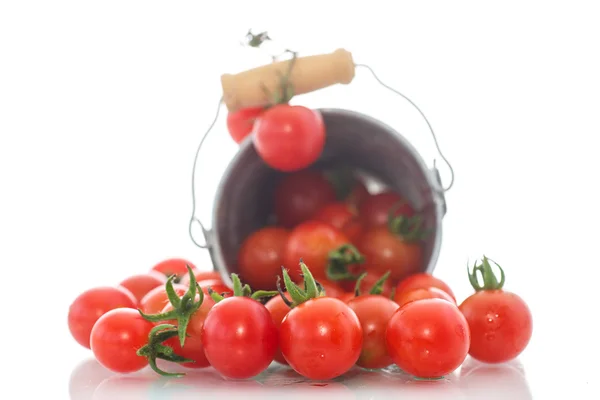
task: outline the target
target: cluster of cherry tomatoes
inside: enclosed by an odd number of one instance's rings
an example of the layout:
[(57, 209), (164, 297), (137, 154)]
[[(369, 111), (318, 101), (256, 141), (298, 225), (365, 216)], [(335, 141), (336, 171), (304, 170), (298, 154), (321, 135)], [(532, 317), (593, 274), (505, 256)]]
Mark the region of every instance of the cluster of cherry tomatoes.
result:
[(268, 166), (277, 170), (287, 172), (296, 171), (307, 167), (315, 162), (322, 153), (325, 143), (325, 127), (320, 112), (301, 106), (293, 106), (285, 103), (267, 107), (257, 107), (245, 108), (228, 114), (227, 121), (227, 128), (232, 138), (236, 143), (240, 143), (248, 136), (252, 134), (253, 144), (258, 154)]

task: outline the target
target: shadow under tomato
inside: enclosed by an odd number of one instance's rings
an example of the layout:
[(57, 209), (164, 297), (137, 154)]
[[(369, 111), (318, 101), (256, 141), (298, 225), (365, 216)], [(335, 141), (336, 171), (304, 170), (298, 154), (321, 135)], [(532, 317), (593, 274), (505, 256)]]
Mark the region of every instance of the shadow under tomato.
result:
[(114, 375), (114, 373), (108, 370), (101, 365), (93, 358), (90, 358), (83, 361), (76, 366), (71, 373), (69, 380), (69, 396), (71, 400), (87, 400), (91, 399), (96, 388), (106, 379)]

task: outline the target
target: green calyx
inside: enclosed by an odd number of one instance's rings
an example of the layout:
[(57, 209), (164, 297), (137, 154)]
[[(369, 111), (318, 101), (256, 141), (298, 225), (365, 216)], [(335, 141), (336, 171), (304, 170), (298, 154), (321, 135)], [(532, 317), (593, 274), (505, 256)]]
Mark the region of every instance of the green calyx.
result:
[[(379, 278), (370, 289), (368, 294), (375, 295), (382, 295), (383, 291), (383, 286), (389, 277), (391, 272), (392, 271), (388, 271)], [(367, 272), (363, 272), (357, 280), (355, 285), (354, 292), (355, 297), (362, 295), (360, 288), (363, 279), (367, 276)]]
[[(243, 285), (238, 275), (232, 272), (231, 277), (233, 284), (233, 296), (238, 297), (248, 297), (258, 301), (262, 299), (269, 298), (278, 295), (278, 291), (270, 291), (260, 290), (253, 292), (251, 288), (248, 284)], [(211, 297), (215, 302), (219, 302), (225, 299), (223, 295), (213, 291), (209, 286), (208, 291)]]
[(312, 274), (304, 262), (300, 259), (299, 264), (302, 272), (304, 283), (304, 288), (300, 288), (291, 278), (287, 270), (282, 266), (282, 274), (285, 288), (291, 299), (291, 301), (287, 299), (281, 286), (281, 279), (279, 276), (277, 282), (277, 289), (285, 304), (292, 308), (297, 306), (311, 299), (324, 296), (325, 293), (322, 286), (315, 280)]
[(179, 377), (185, 375), (184, 373), (169, 373), (162, 370), (157, 366), (156, 361), (158, 359), (162, 359), (167, 361), (179, 363), (188, 362), (194, 362), (194, 360), (187, 359), (174, 353), (173, 348), (162, 343), (169, 339), (178, 336), (178, 329), (176, 326), (169, 324), (162, 324), (154, 327), (150, 332), (148, 338), (148, 343), (139, 349), (136, 353), (139, 356), (147, 358), (149, 364), (154, 371), (162, 376)]
[(328, 264), (326, 270), (326, 274), (327, 278), (334, 281), (343, 280), (353, 280), (358, 279), (360, 275), (355, 274), (350, 271), (349, 267), (353, 265), (365, 263), (365, 257), (359, 252), (357, 248), (350, 244), (345, 244), (332, 251), (328, 255)]
[(279, 80), (279, 82), (276, 93), (271, 93), (264, 84), (260, 84), (264, 93), (270, 100), (266, 108), (269, 108), (279, 104), (288, 104), (295, 94), (294, 88), (291, 82), (291, 74), (297, 59), (297, 53), (290, 50), (286, 50), (285, 53), (291, 53), (293, 57), (289, 60), (287, 70), (283, 74), (280, 70), (276, 70)]
[(393, 206), (388, 217), (388, 228), (390, 232), (400, 237), (404, 240), (410, 242), (415, 242), (423, 240), (428, 236), (430, 232), (424, 228), (424, 222), (422, 216), (416, 215), (410, 217), (402, 215), (395, 215), (395, 209)]
[[(475, 263), (472, 270), (467, 265), (467, 270), (470, 282), (475, 291), (492, 290), (499, 290), (503, 288), (505, 281), (505, 274), (501, 266), (494, 261), (488, 258), (484, 255), (480, 264)], [(500, 272), (500, 279), (498, 279), (492, 268), (490, 261), (491, 261), (496, 265)], [(482, 286), (479, 282), (478, 277), (478, 272), (481, 276)]]
[[(184, 346), (187, 328), (191, 316), (199, 309), (203, 302), (204, 298), (204, 294), (202, 290), (198, 285), (192, 269), (187, 265), (190, 281), (189, 290), (180, 298), (177, 294), (173, 286), (174, 275), (168, 278), (166, 285), (166, 292), (169, 300), (174, 309), (164, 313), (149, 315), (139, 311), (143, 318), (151, 322), (155, 323), (163, 321), (177, 321), (178, 336), (181, 346)], [(196, 300), (197, 294), (199, 299)]]

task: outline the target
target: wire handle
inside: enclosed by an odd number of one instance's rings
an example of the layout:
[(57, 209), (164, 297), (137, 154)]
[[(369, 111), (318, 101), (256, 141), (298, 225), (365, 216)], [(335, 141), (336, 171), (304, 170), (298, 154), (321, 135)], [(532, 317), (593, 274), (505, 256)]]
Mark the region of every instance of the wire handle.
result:
[[(381, 86), (400, 96), (409, 102), (420, 114), (423, 118), (427, 124), (432, 136), (437, 151), (440, 157), (444, 162), (447, 166), (450, 172), (451, 176), (450, 182), (447, 187), (443, 188), (442, 189), (444, 193), (450, 190), (454, 183), (455, 179), (455, 175), (454, 170), (452, 166), (441, 150), (435, 133), (429, 121), (420, 108), (410, 99), (405, 95), (383, 82), (375, 73), (373, 69), (369, 66), (365, 64), (355, 64), (355, 67), (359, 67), (367, 69)], [(436, 164), (434, 159), (434, 168), (436, 168)]]

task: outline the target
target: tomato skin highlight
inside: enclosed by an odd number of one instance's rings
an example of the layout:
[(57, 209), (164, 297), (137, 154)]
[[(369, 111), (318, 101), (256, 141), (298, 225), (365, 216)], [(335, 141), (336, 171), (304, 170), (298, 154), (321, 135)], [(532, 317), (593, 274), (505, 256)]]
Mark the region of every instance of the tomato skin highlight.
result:
[(363, 226), (367, 229), (386, 226), (388, 222), (390, 212), (394, 209), (394, 216), (398, 216), (402, 215), (409, 217), (414, 216), (414, 210), (410, 204), (395, 192), (388, 191), (370, 195), (362, 201), (359, 212)]
[(186, 265), (189, 265), (194, 271), (197, 269), (196, 266), (189, 261), (185, 259), (179, 258), (173, 258), (164, 260), (152, 267), (151, 271), (156, 271), (161, 273), (168, 277), (172, 275), (177, 275), (178, 278), (182, 278), (188, 274), (188, 271)]
[[(210, 296), (204, 293), (203, 301), (200, 307), (190, 318), (186, 332), (187, 336), (183, 348), (180, 344), (178, 337), (174, 337), (166, 341), (165, 344), (171, 346), (177, 355), (196, 361), (192, 363), (181, 363), (182, 366), (189, 368), (204, 368), (210, 365), (204, 353), (204, 348), (202, 340), (202, 330), (207, 314), (211, 310), (215, 303)], [(168, 312), (173, 310), (173, 306), (169, 303), (162, 311), (162, 313)], [(167, 322), (160, 322), (177, 325), (177, 321), (169, 321)], [(199, 300), (198, 294), (195, 301)]]
[[(195, 271), (194, 274), (197, 282), (199, 283), (206, 280), (217, 280), (221, 281), (222, 279), (220, 273), (216, 271)], [(189, 286), (190, 279), (189, 275), (184, 275), (181, 279), (180, 284), (184, 285)]]
[[(160, 286), (153, 289), (145, 295), (140, 303), (140, 309), (146, 314), (157, 314), (161, 312), (169, 302), (167, 294), (164, 286)], [(183, 296), (188, 289), (186, 286), (179, 284), (174, 284), (173, 286), (179, 297)]]
[(362, 329), (357, 316), (347, 305), (338, 299), (327, 297), (319, 297), (305, 302), (292, 309), (283, 319), (280, 329), (280, 346), (282, 354), (293, 369), (304, 377), (314, 380), (328, 380), (339, 376), (351, 369), (358, 359), (361, 352), (363, 341)]
[(407, 291), (400, 292), (396, 292), (394, 296), (394, 301), (401, 307), (413, 301), (436, 298), (448, 301), (453, 304), (456, 304), (454, 299), (450, 295), (444, 291), (438, 288), (434, 287), (427, 288), (419, 288)]
[(133, 295), (126, 293), (124, 289), (109, 287), (96, 287), (88, 290), (80, 294), (73, 302), (70, 306), (68, 316), (68, 323), (69, 329), (74, 339), (83, 347), (90, 348), (90, 335), (94, 325), (101, 316), (114, 309), (121, 308), (129, 308), (133, 309), (137, 306)]
[(204, 322), (202, 337), (206, 357), (212, 366), (223, 376), (234, 379), (246, 379), (257, 375), (270, 365), (278, 348), (278, 334), (277, 329), (268, 310), (261, 304), (249, 298), (236, 296), (227, 298), (215, 304), (209, 312)]
[(121, 308), (112, 310), (105, 314), (97, 321), (92, 330), (90, 340), (92, 352), (99, 363), (109, 370), (120, 373), (129, 373), (137, 371), (148, 365), (147, 359), (136, 354), (137, 350), (147, 343), (150, 330), (154, 327), (154, 324), (144, 319), (137, 310)]
[(321, 174), (315, 171), (306, 170), (284, 176), (275, 189), (274, 198), (274, 203), (275, 213), (278, 223), (282, 226), (288, 228), (292, 228), (299, 224), (308, 220), (320, 209), (324, 206), (336, 200), (336, 195), (333, 187), (327, 179)]
[(477, 360), (488, 363), (502, 363), (516, 358), (527, 346), (532, 335), (532, 316), (529, 308), (522, 298), (513, 293), (501, 290), (485, 290), (476, 293), (467, 298), (459, 307), (468, 322), (471, 333), (471, 343), (469, 354)]
[[(268, 300), (264, 307), (268, 310), (277, 329), (279, 333), (279, 331), (281, 324), (284, 318), (291, 309), (283, 300), (280, 296), (276, 296)], [(275, 361), (281, 364), (287, 365), (287, 362), (281, 353), (279, 347), (274, 357), (274, 361)], [(288, 300), (292, 299), (286, 291), (284, 294)]]
[(387, 227), (382, 226), (377, 228), (372, 228), (364, 233), (357, 247), (365, 258), (365, 270), (369, 271), (373, 270), (379, 273), (384, 273), (390, 270), (390, 281), (396, 282), (411, 274), (415, 273), (421, 269), (423, 265), (423, 257), (421, 245), (417, 242), (411, 242), (405, 241), (398, 236), (390, 232)]
[(335, 202), (326, 205), (317, 211), (311, 219), (329, 224), (330, 225), (339, 231), (344, 233), (352, 243), (357, 242), (362, 233), (362, 226), (358, 218), (358, 214), (354, 211), (349, 204), (342, 202)]
[(283, 264), (283, 256), (289, 233), (287, 229), (276, 227), (265, 227), (256, 231), (246, 238), (242, 244), (238, 253), (238, 267), (240, 276), (243, 281), (248, 284), (254, 289), (275, 290), (277, 277), (281, 275), (281, 267)]
[(290, 232), (286, 246), (283, 259), (285, 267), (289, 270), (290, 275), (294, 281), (301, 282), (301, 271), (298, 263), (301, 258), (310, 267), (312, 273), (318, 281), (326, 279), (326, 268), (328, 264), (328, 256), (329, 252), (338, 248), (342, 245), (349, 243), (349, 239), (345, 235), (329, 225), (318, 221), (308, 221), (299, 225)]
[(140, 303), (144, 296), (151, 290), (157, 287), (162, 286), (166, 283), (167, 278), (163, 274), (156, 272), (148, 272), (150, 273), (133, 275), (122, 281), (119, 285), (132, 293), (138, 303)]
[(292, 106), (285, 104), (280, 104), (267, 109), (254, 124), (253, 135), (254, 147), (265, 163), (274, 169), (285, 172), (297, 171), (306, 168), (318, 159), (322, 152), (325, 144), (325, 126), (320, 112), (301, 106)]
[(456, 302), (454, 293), (451, 289), (445, 282), (438, 278), (428, 273), (416, 273), (408, 276), (399, 282), (396, 288), (396, 294), (415, 289), (427, 288), (431, 287), (435, 287), (445, 292), (450, 295), (455, 302)]
[(360, 322), (363, 333), (363, 342), (361, 354), (356, 364), (362, 368), (373, 369), (378, 369), (386, 367), (394, 363), (388, 353), (385, 334), (389, 320), (399, 307), (396, 303), (389, 299), (380, 295), (362, 295), (352, 299), (347, 302), (348, 306), (354, 311)]
[(470, 342), (469, 327), (465, 318), (455, 305), (447, 301), (439, 299), (426, 299), (411, 302), (398, 309), (389, 321), (386, 331), (386, 340), (388, 352), (395, 363), (404, 371), (414, 376), (424, 378), (436, 378), (444, 376), (452, 372), (460, 366), (466, 358)]
[(232, 139), (238, 144), (239, 144), (252, 132), (255, 122), (264, 111), (264, 107), (247, 107), (249, 108), (244, 108), (232, 113), (228, 113), (226, 123), (226, 125)]

